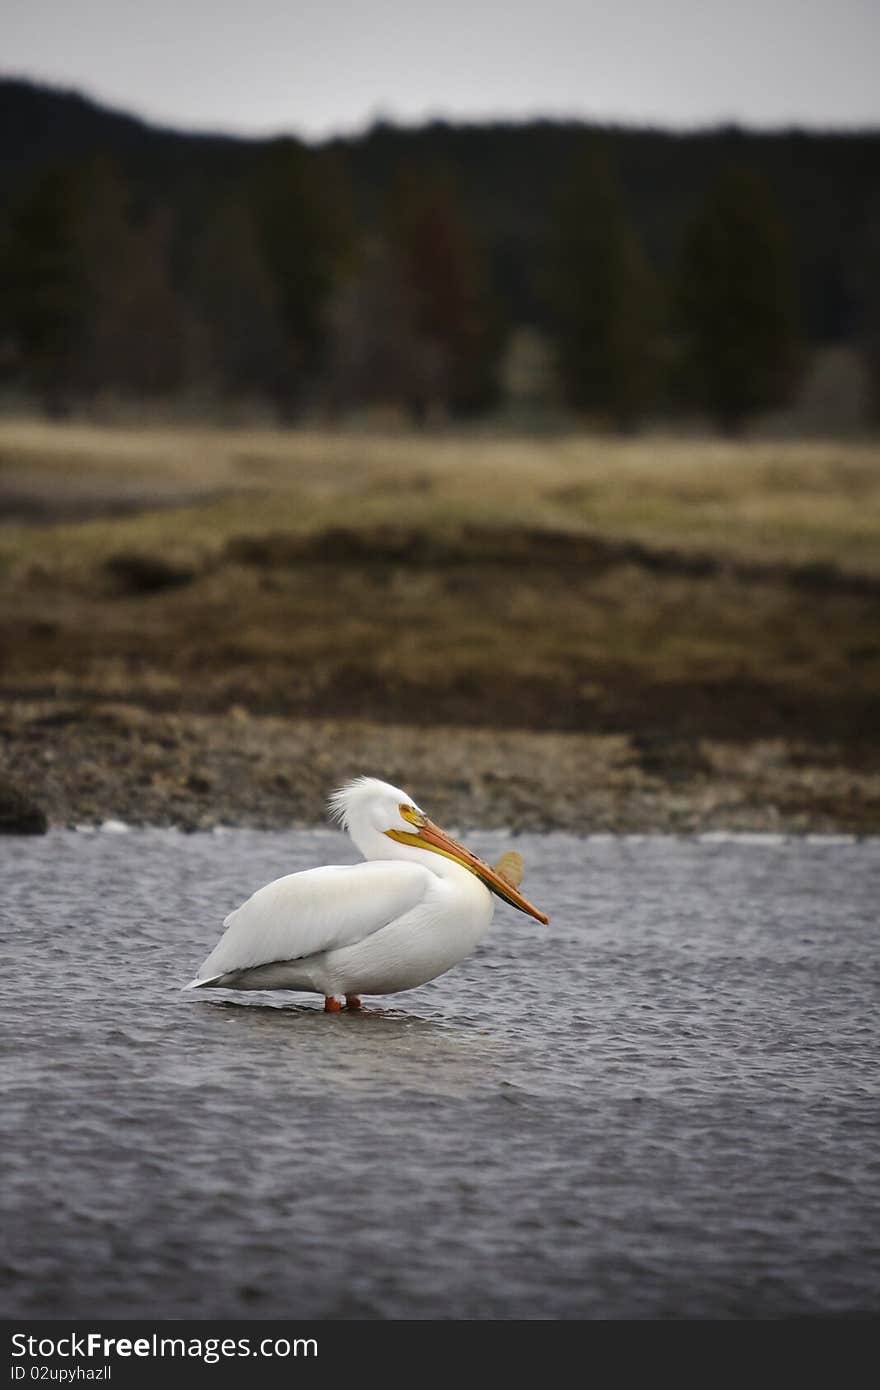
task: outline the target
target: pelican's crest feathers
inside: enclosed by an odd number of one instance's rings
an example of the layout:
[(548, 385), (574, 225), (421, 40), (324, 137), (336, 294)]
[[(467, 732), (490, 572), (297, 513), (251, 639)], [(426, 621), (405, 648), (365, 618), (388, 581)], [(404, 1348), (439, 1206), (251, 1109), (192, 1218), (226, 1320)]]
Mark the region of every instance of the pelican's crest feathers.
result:
[(351, 780), (334, 791), (328, 799), (328, 812), (330, 820), (346, 831), (350, 829), (352, 817), (363, 803), (379, 796), (393, 798), (399, 800), (408, 800), (406, 793), (386, 782), (370, 776), (362, 775)]

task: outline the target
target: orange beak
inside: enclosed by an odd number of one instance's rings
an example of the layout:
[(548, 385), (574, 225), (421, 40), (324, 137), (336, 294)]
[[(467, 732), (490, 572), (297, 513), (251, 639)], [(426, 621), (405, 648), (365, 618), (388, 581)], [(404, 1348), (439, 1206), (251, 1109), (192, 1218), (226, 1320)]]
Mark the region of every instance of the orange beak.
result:
[(416, 820), (407, 815), (418, 828), (414, 833), (404, 831), (390, 830), (386, 832), (390, 837), (399, 842), (430, 849), (461, 864), (482, 881), (488, 889), (517, 909), (529, 915), (546, 925), (550, 919), (530, 902), (492, 868), (427, 818), (421, 816)]

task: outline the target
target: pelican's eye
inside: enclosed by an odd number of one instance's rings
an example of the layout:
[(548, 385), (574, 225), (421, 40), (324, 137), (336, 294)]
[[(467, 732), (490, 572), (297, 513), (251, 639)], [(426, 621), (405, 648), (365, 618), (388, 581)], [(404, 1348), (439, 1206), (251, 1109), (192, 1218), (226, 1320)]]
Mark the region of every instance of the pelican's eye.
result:
[(426, 818), (423, 813), (410, 804), (405, 803), (401, 803), (398, 808), (401, 817), (415, 826), (420, 827), (425, 824)]

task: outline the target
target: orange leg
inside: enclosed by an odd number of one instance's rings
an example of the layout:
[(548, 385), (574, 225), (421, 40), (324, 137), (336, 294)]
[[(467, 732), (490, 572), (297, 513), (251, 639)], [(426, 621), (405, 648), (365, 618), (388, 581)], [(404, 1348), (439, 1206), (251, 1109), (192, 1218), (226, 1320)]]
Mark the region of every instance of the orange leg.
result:
[(333, 996), (326, 996), (324, 1002), (324, 1011), (334, 1013), (342, 1011), (343, 1005), (340, 1000)]
[(346, 994), (346, 1007), (353, 1010), (359, 1010), (363, 1007), (361, 998), (355, 994)]

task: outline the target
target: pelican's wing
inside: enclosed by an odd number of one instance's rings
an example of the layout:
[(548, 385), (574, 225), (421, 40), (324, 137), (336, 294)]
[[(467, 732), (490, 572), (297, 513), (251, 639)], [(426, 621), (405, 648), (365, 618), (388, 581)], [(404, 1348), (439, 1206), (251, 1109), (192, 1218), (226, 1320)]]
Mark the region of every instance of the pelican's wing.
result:
[(328, 866), (291, 874), (265, 885), (225, 919), (223, 936), (201, 967), (190, 988), (205, 984), (226, 974), (275, 962), (297, 959), (362, 940), (416, 906), (426, 895), (433, 875), (420, 864), (389, 860), (364, 862), (349, 866)]

